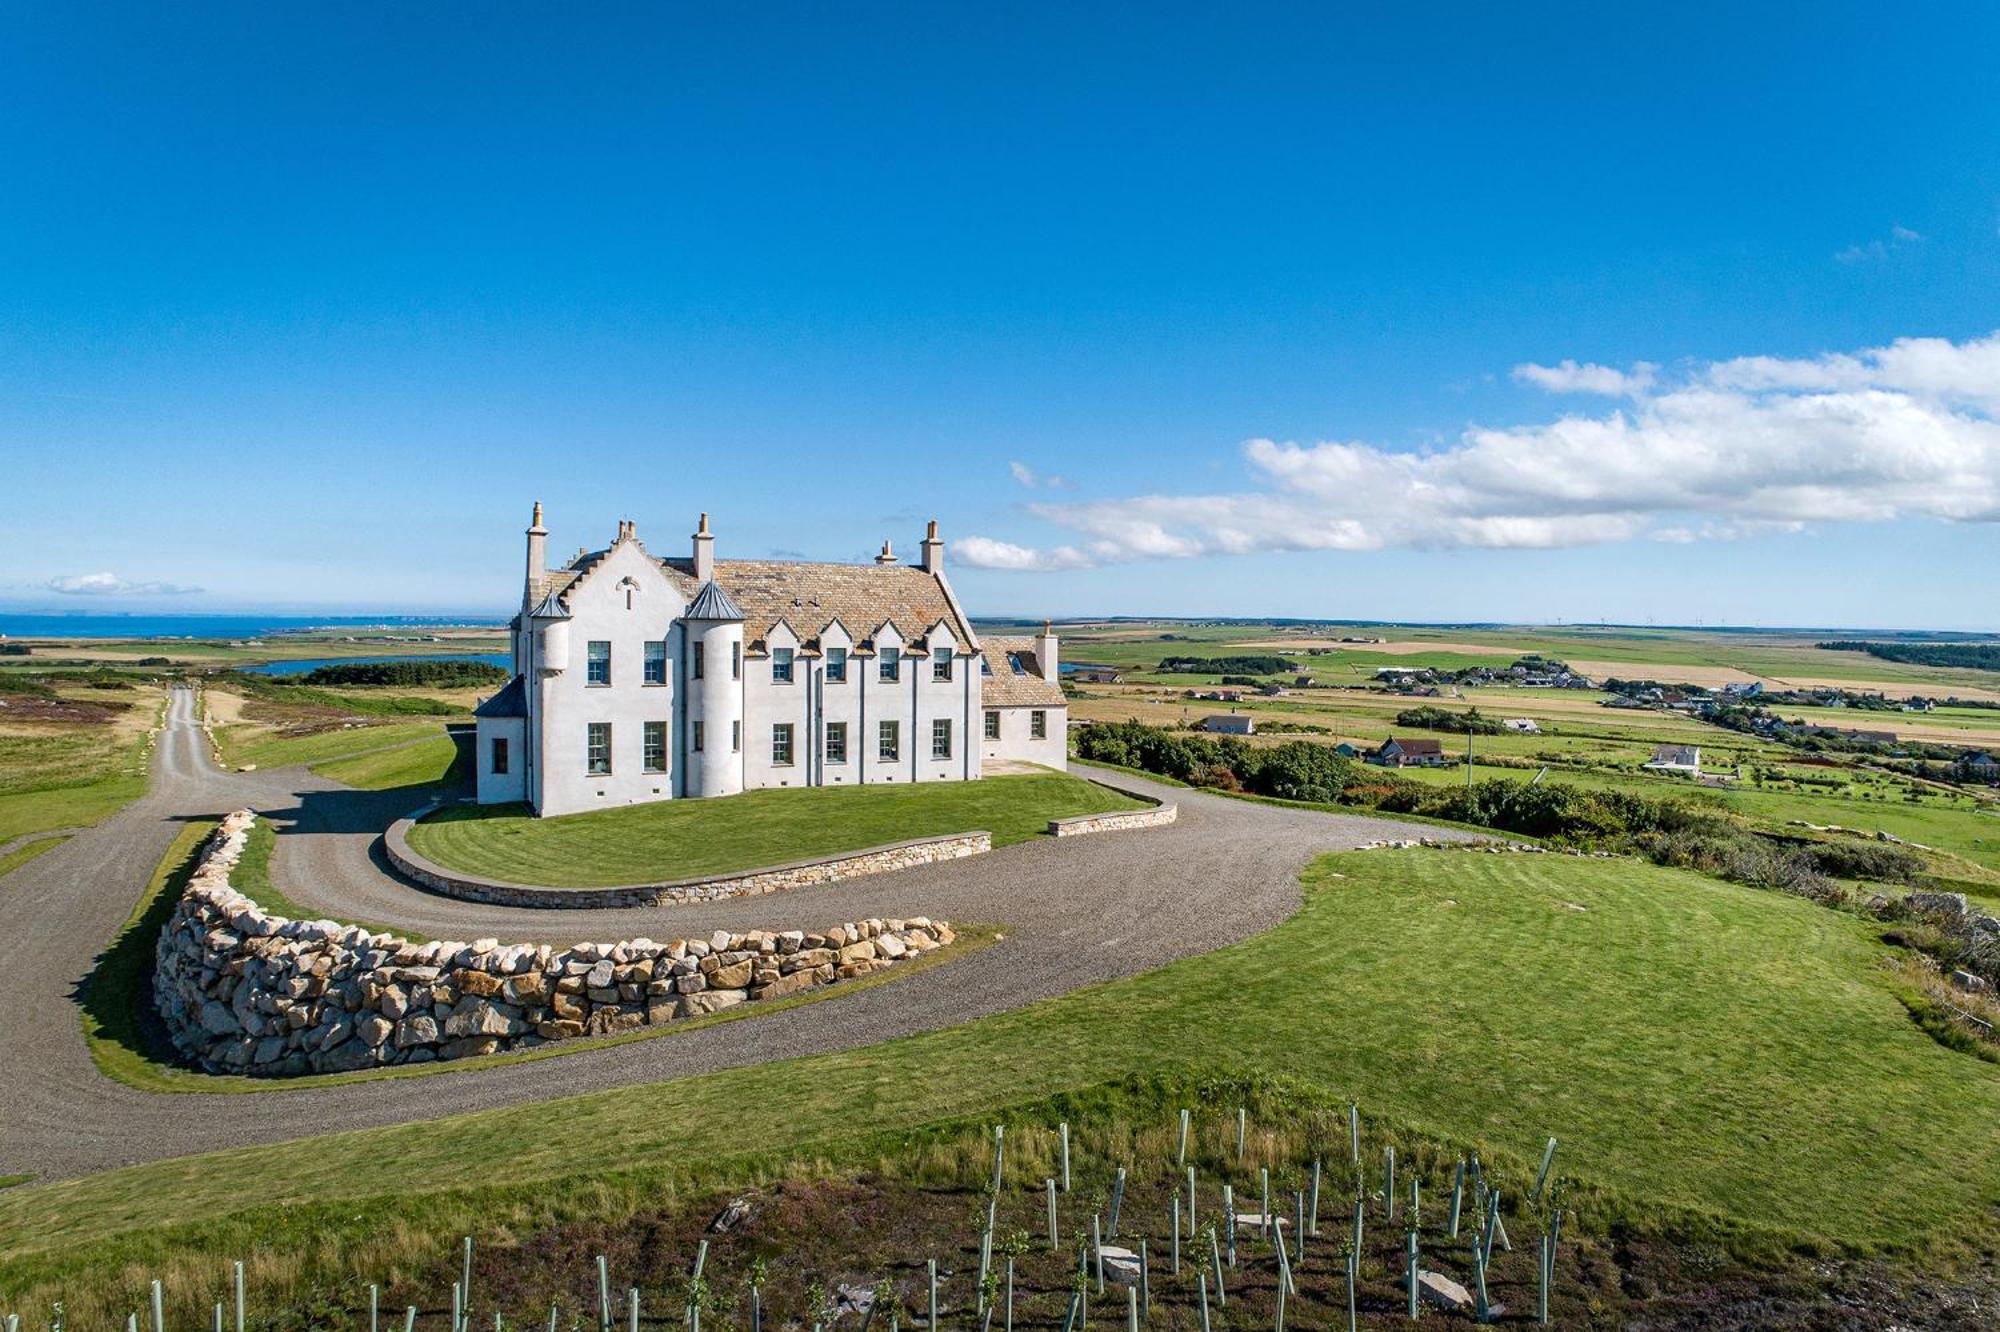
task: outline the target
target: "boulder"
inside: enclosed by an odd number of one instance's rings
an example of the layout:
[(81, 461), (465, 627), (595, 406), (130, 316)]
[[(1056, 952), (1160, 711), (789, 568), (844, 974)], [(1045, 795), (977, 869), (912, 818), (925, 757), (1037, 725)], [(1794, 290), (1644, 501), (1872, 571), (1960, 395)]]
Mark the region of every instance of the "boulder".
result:
[(680, 1001), (680, 1016), (685, 1017), (699, 1016), (723, 1010), (744, 1002), (746, 996), (741, 990), (713, 990), (683, 996)]
[(1418, 1276), (1418, 1292), (1421, 1299), (1437, 1307), (1458, 1312), (1470, 1311), (1474, 1306), (1473, 1296), (1464, 1285), (1438, 1272), (1420, 1268)]
[(416, 1046), (434, 1044), (439, 1038), (438, 1024), (428, 1015), (406, 1017), (398, 1026), (394, 1040), (399, 1049), (407, 1049)]

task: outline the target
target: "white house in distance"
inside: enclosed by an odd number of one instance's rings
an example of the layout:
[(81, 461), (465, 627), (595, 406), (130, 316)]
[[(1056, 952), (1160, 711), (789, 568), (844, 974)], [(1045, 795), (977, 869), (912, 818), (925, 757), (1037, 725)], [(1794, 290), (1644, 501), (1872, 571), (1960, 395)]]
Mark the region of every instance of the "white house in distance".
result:
[(1060, 688), (1058, 639), (1046, 624), (1039, 635), (1007, 638), (977, 635), (944, 574), (944, 545), (932, 521), (913, 565), (899, 562), (887, 541), (871, 565), (717, 559), (705, 512), (686, 558), (660, 558), (644, 549), (633, 522), (620, 522), (612, 544), (549, 569), (540, 503), (529, 528), (522, 608), (510, 625), (514, 677), (476, 710), (476, 787), (480, 803), (525, 802), (539, 815), (556, 815), (645, 801), (726, 795), (753, 788), (978, 779), (984, 761), (1023, 760), (1059, 769), (1066, 766), (1066, 704)]
[(1641, 765), (1643, 769), (1700, 775), (1700, 751), (1698, 746), (1667, 744), (1657, 746), (1651, 760)]

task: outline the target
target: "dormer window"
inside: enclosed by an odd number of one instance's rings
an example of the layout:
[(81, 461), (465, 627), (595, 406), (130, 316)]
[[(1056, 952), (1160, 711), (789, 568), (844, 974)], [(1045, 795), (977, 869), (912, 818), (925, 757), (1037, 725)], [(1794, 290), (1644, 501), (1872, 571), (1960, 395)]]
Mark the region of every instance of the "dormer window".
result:
[(938, 682), (949, 682), (953, 677), (953, 667), (950, 649), (944, 648), (935, 651), (933, 655), (933, 681)]
[(882, 682), (893, 683), (899, 681), (900, 649), (892, 646), (883, 646), (879, 653), (879, 678)]
[(793, 682), (793, 648), (774, 647), (771, 654), (771, 663), (772, 679), (774, 683), (789, 684)]
[(1006, 657), (1012, 673), (1017, 676), (1025, 676), (1029, 674), (1020, 654), (1016, 652), (1009, 652)]
[(848, 650), (844, 647), (827, 647), (824, 660), (824, 677), (830, 683), (845, 683), (847, 676), (847, 662)]

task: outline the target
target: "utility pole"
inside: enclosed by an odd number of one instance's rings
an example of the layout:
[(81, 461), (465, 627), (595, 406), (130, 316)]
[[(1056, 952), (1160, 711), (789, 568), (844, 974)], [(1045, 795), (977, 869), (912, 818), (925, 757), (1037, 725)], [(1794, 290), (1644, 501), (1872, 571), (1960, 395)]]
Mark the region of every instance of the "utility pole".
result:
[(1469, 793), (1473, 786), (1473, 732), (1468, 721), (1466, 765), (1466, 784)]

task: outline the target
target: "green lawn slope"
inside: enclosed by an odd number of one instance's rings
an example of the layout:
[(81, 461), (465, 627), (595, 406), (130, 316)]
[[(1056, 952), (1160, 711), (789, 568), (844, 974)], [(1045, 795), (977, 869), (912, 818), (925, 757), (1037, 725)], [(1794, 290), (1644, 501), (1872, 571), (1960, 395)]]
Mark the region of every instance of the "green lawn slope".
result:
[(1136, 799), (1062, 772), (987, 777), (976, 782), (757, 790), (717, 800), (655, 802), (555, 818), (533, 819), (522, 806), (450, 807), (415, 825), (408, 840), (419, 853), (445, 867), (502, 881), (560, 887), (604, 886), (705, 875), (836, 854), (909, 839), (984, 829), (998, 847), (1044, 833), (1050, 819), (1145, 806)]

